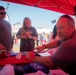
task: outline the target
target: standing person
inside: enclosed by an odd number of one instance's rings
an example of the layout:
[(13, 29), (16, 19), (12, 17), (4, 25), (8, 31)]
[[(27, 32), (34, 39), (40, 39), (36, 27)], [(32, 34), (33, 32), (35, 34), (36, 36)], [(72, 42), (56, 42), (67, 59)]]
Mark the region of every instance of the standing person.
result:
[(10, 23), (5, 20), (4, 19), (6, 15), (6, 11), (4, 7), (2, 6), (0, 6), (0, 43), (4, 46), (7, 53), (8, 55), (11, 51), (12, 39), (12, 34), (11, 27)]
[(19, 32), (18, 30), (16, 37), (17, 35), (17, 38), (21, 39), (20, 44), (20, 52), (29, 51), (33, 51), (33, 50), (35, 46), (35, 40), (37, 40), (38, 36), (36, 29), (33, 27), (32, 28), (31, 21), (28, 17), (25, 17), (23, 22), (23, 26), (19, 29)]
[[(50, 36), (50, 43), (58, 40), (59, 39), (57, 35), (57, 33), (56, 24), (53, 29), (53, 31)], [(54, 54), (57, 50), (58, 47), (51, 49), (49, 49), (49, 53), (52, 54)]]
[(40, 34), (38, 34), (38, 40), (36, 41), (36, 45), (39, 46), (40, 44)]
[(46, 43), (46, 39), (45, 32), (43, 32), (41, 36), (41, 41), (42, 45)]
[[(50, 68), (51, 69), (55, 68), (56, 66), (59, 67), (64, 71), (71, 75), (76, 75), (76, 32), (74, 19), (68, 15), (62, 15), (59, 19), (56, 25), (57, 33), (57, 35), (60, 41), (62, 41), (61, 45), (60, 43), (58, 41), (44, 45), (36, 48), (36, 49), (40, 50), (46, 48), (56, 47), (59, 46), (58, 49), (53, 55), (44, 57), (33, 56), (34, 54), (31, 55), (34, 57), (32, 58), (30, 53), (27, 54), (26, 58), (34, 61), (35, 62), (41, 63), (42, 64)], [(58, 45), (60, 44), (60, 46)]]
[(58, 40), (57, 32), (56, 28), (56, 24), (53, 29), (53, 32), (51, 34), (49, 40), (50, 38), (50, 42), (52, 42)]

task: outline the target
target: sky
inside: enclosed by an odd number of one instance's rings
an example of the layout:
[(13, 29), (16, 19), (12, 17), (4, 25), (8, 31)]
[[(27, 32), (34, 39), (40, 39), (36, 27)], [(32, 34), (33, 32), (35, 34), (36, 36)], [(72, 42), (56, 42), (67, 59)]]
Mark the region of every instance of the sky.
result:
[[(40, 8), (33, 7), (29, 6), (23, 5), (18, 4), (6, 2), (0, 1), (0, 5), (5, 7), (6, 9), (7, 7), (8, 6), (7, 14), (8, 14), (10, 22), (11, 25), (21, 22), (19, 23), (23, 23), (23, 19), (26, 17), (29, 17), (30, 18), (32, 22), (32, 26), (36, 28), (41, 28), (42, 27), (50, 29), (54, 29), (53, 28), (56, 23), (52, 23), (53, 20), (56, 20), (57, 23), (58, 18), (63, 14), (49, 10), (44, 9)], [(8, 4), (8, 3), (9, 3), (9, 7)]]

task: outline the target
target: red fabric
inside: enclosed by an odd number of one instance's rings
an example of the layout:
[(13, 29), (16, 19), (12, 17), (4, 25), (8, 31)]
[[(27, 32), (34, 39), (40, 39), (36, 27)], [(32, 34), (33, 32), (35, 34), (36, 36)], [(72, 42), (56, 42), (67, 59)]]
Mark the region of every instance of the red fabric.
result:
[(0, 50), (0, 58), (4, 59), (6, 56), (6, 50)]
[(3, 66), (7, 64), (15, 64), (19, 65), (26, 64), (31, 62), (33, 62), (27, 59), (26, 58), (24, 55), (21, 59), (17, 59), (14, 57), (9, 57), (5, 59), (0, 59), (0, 66)]
[(35, 58), (35, 53), (33, 52), (28, 52), (29, 57), (34, 58)]
[(3, 0), (1, 1), (6, 1), (15, 3), (20, 4), (32, 6), (42, 8), (49, 10), (53, 10), (54, 11), (63, 13), (71, 15), (75, 15), (76, 13), (76, 0)]

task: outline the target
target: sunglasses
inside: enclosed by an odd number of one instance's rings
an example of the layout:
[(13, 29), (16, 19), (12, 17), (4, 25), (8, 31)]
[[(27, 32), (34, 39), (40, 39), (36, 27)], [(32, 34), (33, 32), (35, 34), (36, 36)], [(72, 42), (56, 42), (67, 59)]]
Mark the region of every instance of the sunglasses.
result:
[(0, 12), (1, 16), (2, 15), (6, 14), (6, 12)]

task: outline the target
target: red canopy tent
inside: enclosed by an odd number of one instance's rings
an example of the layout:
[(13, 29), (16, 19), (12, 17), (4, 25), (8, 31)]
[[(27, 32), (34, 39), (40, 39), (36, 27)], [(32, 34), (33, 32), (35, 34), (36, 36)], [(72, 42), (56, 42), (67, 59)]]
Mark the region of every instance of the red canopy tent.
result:
[[(45, 9), (50, 10), (51, 10), (62, 13), (67, 14), (74, 16), (76, 15), (76, 0), (0, 0), (3, 1), (10, 2), (20, 4), (27, 5), (31, 6)], [(14, 57), (10, 57), (12, 58), (8, 58), (6, 59), (1, 62), (0, 60), (1, 64), (0, 62), (1, 65), (0, 66), (2, 66), (8, 63), (15, 64), (13, 63), (18, 64), (24, 64), (30, 62), (32, 62), (28, 60), (26, 63), (25, 58), (23, 58), (20, 60), (19, 60)], [(12, 61), (15, 60), (15, 62)], [(23, 62), (18, 62), (21, 61)], [(7, 60), (6, 61), (6, 62), (4, 61)], [(2, 63), (4, 62), (6, 63)], [(27, 59), (26, 58), (26, 60), (27, 60)], [(11, 61), (11, 62), (10, 63), (10, 61)]]
[(27, 5), (35, 7), (42, 8), (49, 10), (54, 10), (52, 11), (60, 12), (66, 14), (72, 15), (76, 15), (76, 0), (2, 0), (0, 1), (4, 1), (16, 3), (20, 4)]

